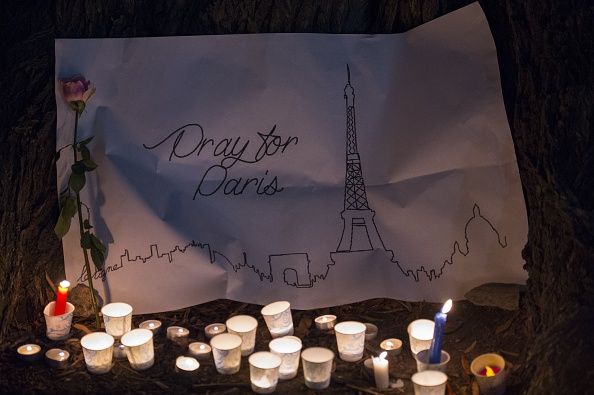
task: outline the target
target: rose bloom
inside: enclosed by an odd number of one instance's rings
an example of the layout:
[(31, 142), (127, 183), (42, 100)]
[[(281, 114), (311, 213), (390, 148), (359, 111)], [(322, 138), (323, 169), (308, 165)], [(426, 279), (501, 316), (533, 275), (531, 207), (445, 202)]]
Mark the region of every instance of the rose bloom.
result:
[(91, 86), (90, 81), (86, 80), (83, 75), (79, 75), (66, 79), (60, 80), (64, 97), (66, 101), (70, 103), (75, 102), (81, 101), (86, 103), (95, 92), (95, 87)]

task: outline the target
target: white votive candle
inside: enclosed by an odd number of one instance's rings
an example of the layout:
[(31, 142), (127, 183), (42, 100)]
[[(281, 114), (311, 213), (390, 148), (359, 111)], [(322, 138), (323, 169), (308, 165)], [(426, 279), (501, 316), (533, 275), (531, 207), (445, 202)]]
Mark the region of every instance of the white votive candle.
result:
[(261, 313), (272, 337), (275, 338), (293, 334), (294, 330), (290, 306), (290, 302), (286, 301), (278, 301), (267, 305), (262, 308)]
[(373, 357), (373, 368), (376, 387), (380, 389), (387, 389), (389, 386), (389, 363), (386, 359), (387, 352), (383, 351), (378, 357)]
[(221, 374), (235, 374), (240, 370), (241, 358), (241, 350), (242, 338), (237, 335), (229, 333), (223, 333), (212, 338), (210, 344), (212, 348), (213, 357), (216, 369)]
[(330, 349), (319, 347), (312, 347), (304, 350), (301, 355), (303, 366), (304, 381), (307, 387), (311, 389), (318, 390), (324, 389), (329, 386), (331, 378), (332, 365), (334, 357), (334, 353)]
[(183, 345), (187, 344), (188, 339), (189, 335), (189, 330), (185, 328), (178, 326), (169, 326), (166, 331), (166, 335), (168, 339), (178, 344)]
[(282, 362), (280, 357), (270, 352), (258, 352), (253, 354), (249, 357), (250, 373), (250, 378), (252, 391), (256, 393), (267, 394), (274, 392), (278, 383), (279, 373), (279, 368)]
[(24, 361), (28, 362), (32, 362), (36, 360), (40, 357), (41, 347), (36, 344), (25, 344), (17, 348), (17, 353), (19, 354), (19, 358)]
[(147, 329), (152, 331), (155, 336), (158, 332), (159, 332), (162, 325), (161, 321), (155, 320), (147, 320), (140, 323), (139, 328), (143, 329)]
[(391, 338), (383, 340), (380, 344), (380, 348), (384, 351), (386, 351), (388, 356), (393, 356), (397, 355), (401, 352), (402, 348), (402, 344), (403, 344), (401, 340), (396, 338)]
[(208, 344), (201, 342), (193, 342), (188, 345), (189, 352), (192, 356), (197, 358), (198, 359), (205, 359), (211, 356), (211, 348)]
[(178, 356), (175, 363), (176, 367), (176, 371), (179, 373), (192, 373), (197, 371), (200, 365), (198, 361), (194, 357)]
[(208, 339), (210, 339), (215, 336), (222, 333), (226, 332), (227, 328), (225, 324), (219, 323), (214, 323), (205, 327), (204, 331), (207, 338)]
[(336, 323), (337, 317), (334, 315), (327, 314), (329, 315), (323, 315), (315, 318), (315, 323), (317, 328), (321, 330), (329, 330), (333, 329)]
[(105, 332), (117, 339), (119, 338), (131, 330), (133, 307), (126, 303), (118, 302), (116, 303), (110, 303), (104, 306), (101, 310), (105, 326)]
[(68, 361), (70, 355), (68, 351), (56, 348), (52, 348), (45, 353), (46, 363), (53, 368), (57, 368), (61, 369), (67, 367)]
[(346, 321), (337, 324), (334, 329), (336, 334), (337, 346), (340, 358), (344, 361), (351, 362), (357, 361), (362, 358), (364, 350), (365, 336), (366, 326), (362, 323), (354, 321)]
[(81, 344), (85, 361), (88, 371), (94, 374), (103, 374), (109, 372), (112, 366), (114, 338), (110, 335), (103, 332), (96, 332), (85, 335), (81, 339)]
[(269, 344), (270, 351), (280, 357), (282, 361), (279, 370), (279, 378), (282, 380), (286, 380), (294, 378), (297, 374), (297, 371), (299, 366), (300, 354), (302, 346), (302, 343), (300, 339), (293, 336), (286, 336), (271, 340)]
[(410, 348), (413, 355), (416, 355), (419, 351), (430, 348), (433, 336), (435, 325), (434, 321), (429, 320), (425, 319), (420, 319), (412, 322), (408, 325), (407, 330), (409, 336)]
[(253, 317), (246, 315), (240, 315), (229, 318), (226, 322), (227, 330), (230, 334), (235, 334), (241, 337), (242, 341), (241, 346), (241, 355), (244, 356), (250, 355), (254, 350), (255, 346), (256, 331), (258, 324), (257, 320)]
[(147, 329), (135, 329), (127, 333), (122, 337), (121, 342), (125, 347), (125, 351), (129, 362), (132, 368), (136, 370), (145, 370), (153, 366), (154, 362), (153, 332)]

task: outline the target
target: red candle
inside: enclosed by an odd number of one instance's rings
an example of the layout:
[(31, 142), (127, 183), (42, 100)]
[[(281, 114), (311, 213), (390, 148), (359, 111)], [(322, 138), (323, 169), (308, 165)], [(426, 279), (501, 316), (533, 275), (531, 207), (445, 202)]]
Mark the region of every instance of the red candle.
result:
[(491, 366), (490, 365), (486, 365), (484, 368), (479, 371), (479, 374), (485, 376), (490, 377), (494, 376), (500, 372), (501, 370), (501, 368), (495, 365)]
[(62, 280), (59, 284), (57, 292), (57, 296), (54, 308), (54, 316), (63, 315), (66, 311), (66, 307), (68, 291), (69, 291), (70, 282), (66, 280)]

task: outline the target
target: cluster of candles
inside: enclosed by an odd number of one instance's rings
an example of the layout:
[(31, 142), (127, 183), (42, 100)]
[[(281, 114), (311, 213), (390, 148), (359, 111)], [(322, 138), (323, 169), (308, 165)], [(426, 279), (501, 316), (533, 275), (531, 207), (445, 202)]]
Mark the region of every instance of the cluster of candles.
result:
[[(231, 316), (225, 323), (213, 323), (203, 329), (210, 344), (196, 341), (188, 344), (190, 331), (180, 326), (169, 326), (166, 331), (167, 338), (187, 349), (187, 355), (178, 356), (175, 363), (176, 371), (182, 374), (194, 374), (200, 367), (199, 361), (212, 358), (219, 374), (234, 374), (240, 370), (242, 357), (248, 357), (252, 390), (257, 393), (274, 393), (279, 380), (287, 380), (295, 378), (301, 361), (306, 386), (315, 390), (323, 389), (329, 386), (334, 354), (330, 349), (322, 347), (312, 347), (302, 350), (302, 341), (294, 333), (290, 302), (280, 301), (263, 306), (261, 312), (272, 339), (269, 343), (269, 351), (255, 351), (256, 332), (258, 325), (256, 318), (246, 315)], [(132, 306), (119, 302), (105, 305), (101, 310), (105, 326), (105, 332), (95, 332), (86, 335), (80, 340), (88, 372), (102, 374), (110, 371), (113, 358), (127, 358), (132, 368), (136, 370), (145, 370), (154, 365), (153, 336), (160, 332), (162, 324), (157, 320), (148, 320), (141, 323), (137, 329), (132, 329)], [(451, 357), (442, 348), (447, 315), (453, 304), (449, 299), (436, 314), (433, 321), (423, 319), (413, 321), (408, 327), (410, 349), (417, 362), (417, 372), (411, 377), (416, 394), (444, 394), (447, 380), (445, 369)], [(315, 319), (315, 326), (322, 331), (334, 331), (340, 360), (348, 362), (356, 362), (362, 359), (366, 341), (372, 340), (377, 336), (378, 328), (373, 324), (350, 321), (337, 322), (336, 315), (323, 315)], [(484, 354), (472, 360), (471, 369), (483, 394), (502, 394), (505, 390), (504, 358), (496, 354)], [(381, 354), (364, 361), (365, 367), (372, 371), (378, 389), (387, 389), (390, 385), (389, 358), (398, 355), (402, 348), (402, 340), (391, 337), (380, 342)], [(45, 311), (48, 328), (48, 337), (56, 331), (49, 328), (50, 324), (73, 312), (66, 300), (69, 283), (61, 282), (56, 301), (48, 304)], [(65, 367), (69, 358), (69, 352), (59, 349), (51, 349), (46, 352), (46, 361), (53, 367)], [(31, 361), (38, 359), (42, 348), (34, 344), (27, 344), (19, 347), (17, 351), (22, 360)]]

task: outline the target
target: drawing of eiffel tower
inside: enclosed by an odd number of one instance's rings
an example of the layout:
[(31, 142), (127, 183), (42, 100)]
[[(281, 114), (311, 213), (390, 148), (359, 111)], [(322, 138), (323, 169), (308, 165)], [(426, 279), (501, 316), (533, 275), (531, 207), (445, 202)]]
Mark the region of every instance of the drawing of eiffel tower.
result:
[(341, 214), (343, 221), (343, 232), (336, 252), (370, 251), (377, 249), (386, 249), (376, 227), (374, 220), (375, 211), (370, 208), (367, 198), (360, 157), (357, 146), (355, 107), (355, 92), (350, 79), (350, 70), (347, 64), (347, 83), (344, 89), (344, 96), (346, 104), (346, 170), (344, 196), (344, 208)]

